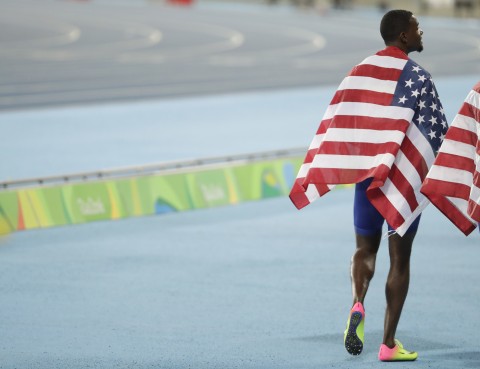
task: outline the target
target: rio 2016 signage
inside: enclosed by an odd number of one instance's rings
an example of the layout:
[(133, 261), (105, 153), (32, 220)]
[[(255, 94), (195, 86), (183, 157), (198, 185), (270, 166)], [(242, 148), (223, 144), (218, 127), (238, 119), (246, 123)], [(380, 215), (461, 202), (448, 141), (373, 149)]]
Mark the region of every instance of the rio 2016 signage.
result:
[(213, 169), (193, 171), (171, 174), (163, 174), (99, 181), (66, 184), (48, 187), (38, 187), (0, 192), (0, 234), (15, 231), (89, 222), (93, 221), (113, 219), (231, 205), (246, 201), (251, 201), (288, 194), (303, 159), (304, 158), (280, 159), (220, 167)]

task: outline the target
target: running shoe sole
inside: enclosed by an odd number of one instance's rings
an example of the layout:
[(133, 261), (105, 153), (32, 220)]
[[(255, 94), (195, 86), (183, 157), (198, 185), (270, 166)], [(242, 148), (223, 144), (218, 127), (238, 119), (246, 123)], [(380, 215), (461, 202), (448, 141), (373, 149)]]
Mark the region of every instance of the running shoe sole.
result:
[(345, 339), (345, 347), (348, 353), (352, 355), (358, 355), (362, 353), (363, 347), (363, 343), (358, 336), (356, 331), (362, 320), (362, 313), (358, 312), (353, 312), (351, 315), (348, 330)]

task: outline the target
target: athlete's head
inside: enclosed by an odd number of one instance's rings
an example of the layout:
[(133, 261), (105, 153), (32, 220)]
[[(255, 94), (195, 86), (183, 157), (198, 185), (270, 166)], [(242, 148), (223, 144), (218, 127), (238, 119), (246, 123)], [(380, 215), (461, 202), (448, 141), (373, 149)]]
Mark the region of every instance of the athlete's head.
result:
[(422, 37), (423, 31), (419, 28), (419, 24), (412, 12), (405, 10), (391, 10), (384, 15), (381, 21), (380, 30), (381, 35), (384, 41), (386, 46), (396, 46), (398, 47), (407, 53), (414, 51), (422, 52), (423, 48)]

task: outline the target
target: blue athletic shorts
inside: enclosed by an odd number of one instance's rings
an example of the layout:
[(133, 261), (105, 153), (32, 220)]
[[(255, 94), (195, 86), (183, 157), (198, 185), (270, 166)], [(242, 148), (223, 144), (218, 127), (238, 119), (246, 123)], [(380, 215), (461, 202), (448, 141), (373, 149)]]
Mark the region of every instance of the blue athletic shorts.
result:
[[(369, 201), (366, 194), (366, 190), (372, 181), (371, 177), (355, 185), (354, 205), (354, 224), (355, 232), (360, 235), (367, 236), (381, 234), (383, 225), (385, 219)], [(419, 215), (409, 228), (406, 233), (411, 233), (417, 231), (421, 216)], [(388, 230), (393, 232), (393, 229), (387, 222)]]

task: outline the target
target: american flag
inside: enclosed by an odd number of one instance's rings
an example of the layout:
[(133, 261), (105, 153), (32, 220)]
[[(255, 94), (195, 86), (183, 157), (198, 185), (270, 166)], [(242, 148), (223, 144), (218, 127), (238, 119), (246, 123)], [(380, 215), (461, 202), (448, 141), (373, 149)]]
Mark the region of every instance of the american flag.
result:
[(290, 198), (297, 208), (301, 209), (329, 191), (337, 184), (357, 183), (372, 176), (372, 182), (367, 191), (367, 197), (401, 237), (429, 202), (420, 192), (421, 184), (434, 160), (437, 151), (448, 128), (444, 112), (430, 74), (396, 47), (388, 47), (358, 64), (341, 83), (330, 104), (311, 143), (290, 193)]
[(425, 180), (421, 190), (438, 209), (443, 213), (466, 235), (470, 234), (480, 221), (480, 81), (470, 92), (467, 96), (458, 113), (455, 117), (446, 135), (437, 157)]

